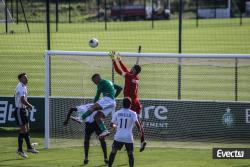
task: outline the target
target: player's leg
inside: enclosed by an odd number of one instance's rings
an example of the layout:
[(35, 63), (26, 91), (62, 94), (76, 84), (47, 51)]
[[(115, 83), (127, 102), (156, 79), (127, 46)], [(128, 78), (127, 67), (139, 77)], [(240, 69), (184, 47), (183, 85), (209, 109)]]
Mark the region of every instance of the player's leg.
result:
[(140, 114), (141, 114), (142, 107), (138, 98), (132, 100), (131, 110), (135, 111), (137, 114), (139, 122), (141, 125), (141, 132), (142, 130), (141, 135), (142, 133), (141, 137), (141, 141), (140, 152), (141, 152), (145, 149), (147, 142), (145, 140), (144, 129), (143, 122), (142, 122)]
[(27, 150), (32, 149), (31, 143), (30, 142), (29, 129), (29, 123), (26, 123), (25, 126), (26, 127), (25, 130), (26, 130), (24, 134), (24, 138), (27, 146)]
[(20, 131), (18, 137), (18, 147), (17, 152), (21, 157), (26, 158), (29, 156), (24, 152), (22, 148), (24, 135), (26, 131), (26, 126), (25, 125), (21, 125), (20, 127)]
[[(93, 103), (90, 103), (86, 104), (80, 105), (70, 109), (67, 115), (67, 117), (65, 121), (64, 120), (64, 125), (67, 125), (69, 119), (70, 119), (80, 124), (83, 122), (82, 117), (83, 114), (88, 111), (89, 108), (94, 105)], [(71, 116), (73, 112), (76, 112), (76, 116)]]
[(106, 142), (104, 138), (99, 138), (99, 140), (101, 144), (102, 149), (104, 158), (104, 163), (107, 164), (109, 163), (107, 156), (107, 147)]
[(134, 148), (133, 147), (133, 143), (125, 143), (125, 148), (126, 146), (127, 153), (129, 160), (129, 166), (132, 167), (134, 166), (134, 159), (133, 152)]
[[(114, 113), (115, 111), (116, 104), (115, 100), (108, 97), (105, 97), (100, 100), (98, 102), (103, 109), (102, 111), (104, 115), (103, 119), (109, 115), (110, 113)], [(103, 120), (100, 124), (97, 122), (102, 132), (99, 136), (99, 137), (103, 138), (101, 137), (105, 137), (111, 133), (106, 129), (106, 126), (105, 129), (102, 127), (100, 127), (104, 125), (105, 126), (103, 122)]]
[(19, 126), (20, 132), (19, 130), (18, 139), (18, 149), (17, 151), (23, 152), (22, 148), (23, 140), (23, 135), (25, 131), (25, 127), (26, 129), (25, 125), (24, 125), (22, 120), (21, 117), (20, 109), (18, 108), (16, 108), (14, 112), (12, 113), (14, 113), (14, 117), (16, 121), (16, 122)]
[(83, 120), (92, 114), (94, 111), (101, 110), (103, 109), (101, 105), (98, 103), (94, 103), (82, 116), (82, 118)]
[(144, 130), (144, 126), (142, 121), (141, 120), (140, 116), (138, 114), (138, 119), (141, 126), (141, 139), (140, 152), (144, 151), (145, 147), (146, 147), (147, 143), (145, 139), (145, 137), (144, 133), (145, 135)]
[(112, 165), (114, 161), (117, 151), (116, 149), (112, 148), (112, 150), (109, 156), (109, 162), (108, 167), (112, 167)]
[(84, 164), (88, 164), (89, 160), (88, 159), (89, 147), (89, 143), (91, 136), (94, 131), (93, 126), (92, 128), (91, 123), (87, 122), (85, 124), (85, 129), (84, 144), (84, 153), (85, 155), (84, 160)]
[(129, 166), (132, 167), (134, 166), (134, 159), (133, 152), (127, 152), (129, 160)]
[[(105, 138), (99, 138), (100, 143), (102, 148), (104, 159), (105, 164), (108, 164), (109, 160), (108, 162), (107, 153), (107, 147), (106, 143)], [(95, 130), (96, 135), (98, 136), (102, 133), (96, 122), (94, 122)]]
[(62, 123), (65, 125), (67, 125), (70, 118), (73, 112), (77, 111), (77, 108), (70, 108), (70, 109), (67, 114), (65, 121)]
[(20, 108), (16, 108), (14, 112), (14, 116), (16, 121), (19, 126), (20, 130), (18, 136), (18, 147), (17, 152), (21, 157), (26, 158), (28, 157), (26, 153), (24, 152), (22, 147), (23, 143), (24, 134), (28, 131), (26, 129), (24, 117), (26, 116)]
[(26, 130), (27, 130), (25, 134), (24, 133), (24, 137), (27, 147), (27, 152), (34, 153), (34, 154), (39, 153), (39, 151), (35, 149), (31, 146), (30, 138), (29, 129), (30, 131), (29, 123), (26, 123), (25, 126), (26, 126)]
[(104, 123), (105, 115), (103, 112), (99, 111), (98, 111), (95, 116), (94, 118), (96, 123), (97, 123), (98, 126), (101, 131), (100, 135), (98, 136), (101, 138), (103, 138), (110, 134), (110, 133), (107, 129), (107, 128)]
[(112, 167), (112, 165), (114, 161), (117, 151), (117, 150), (121, 150), (122, 146), (123, 148), (124, 143), (123, 142), (119, 142), (114, 140), (113, 144), (112, 145), (112, 150), (109, 157), (109, 165), (107, 166)]

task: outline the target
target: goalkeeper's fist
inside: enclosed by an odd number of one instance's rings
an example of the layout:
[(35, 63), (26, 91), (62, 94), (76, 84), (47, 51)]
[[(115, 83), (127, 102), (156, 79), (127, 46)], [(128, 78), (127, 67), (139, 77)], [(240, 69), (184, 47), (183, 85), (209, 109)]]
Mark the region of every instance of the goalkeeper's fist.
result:
[(109, 55), (111, 59), (114, 60), (116, 59), (116, 55), (115, 51), (111, 51), (110, 53), (109, 51), (108, 57)]

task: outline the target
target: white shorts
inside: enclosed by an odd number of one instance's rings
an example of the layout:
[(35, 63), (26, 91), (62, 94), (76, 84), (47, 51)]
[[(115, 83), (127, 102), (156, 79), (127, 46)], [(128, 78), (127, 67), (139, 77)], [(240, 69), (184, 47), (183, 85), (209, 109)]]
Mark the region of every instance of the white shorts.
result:
[(116, 102), (115, 100), (110, 98), (111, 97), (104, 97), (96, 102), (102, 107), (104, 115), (107, 116), (108, 114), (112, 112), (112, 115), (115, 111), (116, 106)]
[[(81, 106), (76, 106), (77, 110), (77, 117), (81, 120), (82, 120), (82, 116), (87, 110), (88, 112), (88, 110), (92, 105), (93, 107), (93, 103), (87, 103), (89, 104), (79, 105)], [(97, 112), (96, 110), (95, 112), (94, 112), (89, 116), (85, 119), (85, 121), (91, 123), (95, 121), (94, 118), (94, 117)]]

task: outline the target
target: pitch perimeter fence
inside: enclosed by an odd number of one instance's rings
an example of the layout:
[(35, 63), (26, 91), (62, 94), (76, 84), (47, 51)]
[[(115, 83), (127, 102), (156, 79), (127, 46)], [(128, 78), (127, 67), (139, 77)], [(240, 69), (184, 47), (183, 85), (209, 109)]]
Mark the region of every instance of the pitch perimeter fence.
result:
[[(44, 50), (64, 50), (87, 51), (109, 51), (114, 50), (124, 52), (137, 52), (138, 46), (142, 45), (142, 52), (183, 53), (211, 53), (222, 54), (226, 53), (235, 54), (250, 54), (250, 20), (248, 10), (247, 1), (243, 0), (232, 0), (230, 5), (225, 1), (207, 3), (207, 1), (174, 0), (170, 1), (138, 0), (134, 1), (116, 0), (94, 1), (86, 0), (82, 1), (76, 0), (51, 1), (27, 0), (6, 0), (0, 2), (0, 20), (6, 20), (7, 22), (0, 22), (0, 75), (2, 76), (0, 82), (0, 94), (6, 96), (12, 96), (17, 82), (17, 74), (23, 71), (27, 72), (30, 78), (29, 89), (29, 94), (33, 96), (44, 96)], [(250, 88), (247, 83), (249, 83), (248, 75), (249, 65), (247, 62), (237, 64), (237, 61), (232, 61), (226, 66), (224, 62), (222, 73), (231, 67), (230, 73), (222, 74), (229, 77), (230, 83), (228, 94), (218, 99), (207, 97), (201, 100), (218, 100), (249, 101), (250, 96), (243, 92), (249, 92)], [(181, 83), (180, 78), (191, 77), (195, 79), (199, 78), (202, 79), (202, 75), (197, 74), (200, 70), (199, 63), (192, 63), (187, 60), (184, 64), (177, 62), (170, 66), (172, 71), (170, 76), (174, 83), (167, 89), (173, 94), (167, 98), (174, 99), (182, 99), (187, 97), (180, 97), (180, 87), (176, 86), (181, 84), (188, 89), (191, 84), (195, 84), (194, 79), (189, 83), (185, 82)], [(88, 40), (93, 37), (99, 38), (99, 46), (93, 49), (88, 46)], [(229, 17), (223, 18), (219, 13), (224, 9), (230, 9), (229, 13)], [(167, 70), (169, 69), (160, 70), (159, 76), (168, 76)], [(191, 93), (187, 98), (193, 100), (199, 100), (196, 95)], [(184, 72), (192, 67), (192, 75), (187, 76)], [(216, 76), (219, 72), (210, 70), (211, 74)], [(5, 19), (5, 13), (14, 20)], [(150, 73), (150, 69), (144, 69), (145, 74)], [(210, 9), (210, 14), (206, 14), (206, 9)], [(158, 61), (151, 63), (157, 66)], [(129, 15), (128, 11), (132, 11), (133, 15)], [(237, 72), (237, 66), (241, 68)], [(169, 11), (169, 17), (166, 15)], [(215, 83), (211, 82), (211, 84), (221, 84)], [(133, 64), (129, 63), (129, 67)], [(205, 14), (206, 18), (201, 13)]]

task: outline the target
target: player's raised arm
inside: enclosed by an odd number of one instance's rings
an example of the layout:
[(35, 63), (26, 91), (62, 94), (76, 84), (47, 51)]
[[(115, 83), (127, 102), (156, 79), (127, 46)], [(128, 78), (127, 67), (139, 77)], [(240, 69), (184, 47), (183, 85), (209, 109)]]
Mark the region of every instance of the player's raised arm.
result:
[(122, 89), (122, 87), (116, 84), (114, 84), (114, 88), (116, 89), (115, 97), (116, 97), (121, 93)]
[(112, 58), (112, 62), (114, 66), (115, 71), (120, 75), (123, 75), (123, 72), (117, 64), (115, 60), (113, 59)]
[(121, 59), (117, 60), (119, 61), (120, 66), (123, 71), (127, 73), (128, 71), (129, 73), (129, 70), (122, 61)]
[(110, 57), (114, 66), (115, 71), (120, 75), (123, 75), (123, 71), (121, 69), (117, 64), (116, 59), (116, 53), (113, 51), (112, 50), (109, 54)]

